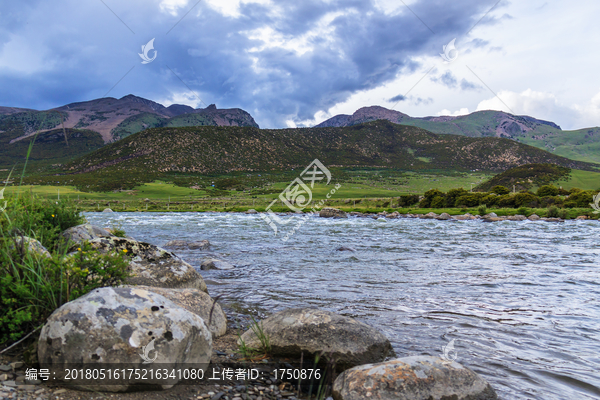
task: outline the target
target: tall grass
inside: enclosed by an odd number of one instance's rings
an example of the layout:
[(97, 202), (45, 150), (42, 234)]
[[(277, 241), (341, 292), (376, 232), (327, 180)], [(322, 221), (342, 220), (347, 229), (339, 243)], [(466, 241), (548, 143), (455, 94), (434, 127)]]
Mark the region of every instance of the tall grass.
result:
[[(0, 193), (0, 269), (0, 346), (16, 341), (38, 329), (52, 312), (63, 304), (76, 298), (98, 287), (120, 284), (127, 276), (128, 263), (124, 255), (112, 253), (99, 254), (84, 244), (73, 254), (67, 254), (68, 244), (61, 235), (62, 231), (85, 222), (72, 203), (68, 201), (53, 201), (24, 193), (18, 193), (3, 199), (6, 185)], [(21, 178), (22, 182), (31, 151), (37, 137), (37, 133), (29, 146)]]

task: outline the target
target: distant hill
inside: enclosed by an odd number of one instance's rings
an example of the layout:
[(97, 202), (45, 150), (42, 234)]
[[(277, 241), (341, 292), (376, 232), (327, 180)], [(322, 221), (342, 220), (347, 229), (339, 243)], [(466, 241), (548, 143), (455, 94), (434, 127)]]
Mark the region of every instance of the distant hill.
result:
[[(26, 153), (22, 151), (24, 142), (26, 148), (34, 134), (40, 130), (41, 135), (65, 127), (68, 136), (76, 131), (94, 132), (100, 136), (103, 143), (113, 142), (145, 129), (166, 126), (189, 126), (194, 125), (223, 126), (258, 126), (250, 114), (240, 109), (218, 109), (214, 104), (204, 109), (194, 109), (188, 106), (175, 104), (168, 107), (140, 97), (129, 95), (120, 99), (104, 98), (83, 102), (69, 104), (52, 110), (42, 111), (9, 107), (0, 107), (0, 166), (9, 166), (16, 160), (23, 160)], [(89, 146), (75, 147), (68, 149), (63, 149), (67, 142), (44, 142), (46, 148), (39, 154), (49, 154), (60, 153), (64, 155), (61, 159), (72, 159), (85, 153), (85, 149), (97, 148), (94, 139)], [(79, 138), (88, 137), (87, 133)], [(41, 141), (36, 146), (42, 146)]]
[(265, 130), (249, 127), (220, 127), (158, 128), (145, 130), (99, 149), (64, 166), (64, 170), (76, 183), (79, 175), (100, 174), (105, 179), (120, 179), (127, 182), (127, 186), (134, 185), (129, 177), (136, 176), (154, 179), (162, 173), (186, 173), (209, 174), (251, 171), (287, 170), (304, 167), (317, 157), (326, 165), (340, 167), (366, 166), (415, 170), (473, 170), (502, 171), (522, 164), (539, 163), (551, 163), (571, 168), (592, 170), (600, 166), (566, 159), (542, 150), (507, 139), (494, 137), (476, 138), (454, 135), (437, 135), (416, 127), (397, 125), (385, 120), (381, 120), (347, 127), (341, 127)]
[(473, 137), (503, 137), (540, 148), (561, 156), (577, 160), (591, 162), (600, 162), (600, 127), (583, 129), (574, 131), (564, 131), (555, 123), (538, 119), (528, 116), (517, 116), (499, 111), (481, 111), (463, 116), (447, 116), (414, 118), (400, 112), (377, 106), (360, 108), (352, 115), (341, 114), (333, 117), (315, 127), (343, 127), (380, 119), (385, 119), (395, 123), (419, 127), (438, 134), (452, 134)]
[(563, 167), (551, 164), (528, 164), (512, 168), (501, 173), (495, 176), (491, 179), (477, 186), (474, 190), (479, 191), (489, 191), (494, 187), (500, 185), (512, 190), (527, 190), (535, 186), (542, 186), (568, 177), (571, 171), (570, 168)]

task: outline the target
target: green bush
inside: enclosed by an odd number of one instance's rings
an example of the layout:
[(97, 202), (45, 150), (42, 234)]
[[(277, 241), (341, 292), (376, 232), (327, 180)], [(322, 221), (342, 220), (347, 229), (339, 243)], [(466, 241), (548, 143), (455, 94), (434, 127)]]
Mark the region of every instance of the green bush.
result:
[(593, 192), (587, 191), (578, 191), (573, 193), (569, 196), (567, 201), (565, 201), (565, 207), (572, 208), (589, 208), (591, 203), (593, 203)]
[(569, 214), (567, 210), (565, 209), (560, 209), (558, 212), (558, 217), (564, 219), (569, 219)]
[(539, 206), (544, 207), (548, 207), (552, 205), (556, 205), (559, 206), (563, 204), (563, 200), (560, 196), (556, 196), (552, 197), (553, 196), (548, 196), (546, 197), (542, 197), (539, 201)]
[(409, 207), (414, 205), (418, 203), (419, 201), (419, 196), (417, 195), (401, 195), (398, 199), (398, 203), (399, 207)]
[(455, 206), (458, 207), (466, 206), (467, 207), (474, 207), (479, 205), (480, 203), (480, 197), (482, 197), (475, 193), (471, 193), (467, 195), (464, 195), (456, 199)]
[(499, 196), (494, 193), (486, 196), (482, 199), (482, 203), (484, 203), (488, 207), (492, 207), (496, 205), (498, 201), (499, 197)]
[(519, 207), (517, 211), (517, 215), (522, 215), (528, 217), (532, 214), (531, 210), (529, 208), (525, 207)]
[(498, 207), (503, 208), (514, 208), (515, 206), (515, 200), (514, 196), (508, 195), (502, 195), (504, 196), (499, 196), (497, 203), (496, 203)]
[(444, 208), (446, 204), (446, 200), (444, 197), (440, 196), (436, 196), (431, 201), (431, 203), (430, 207), (433, 208)]
[(545, 215), (549, 218), (557, 218), (559, 215), (559, 209), (555, 206), (550, 206), (547, 211)]
[(36, 196), (26, 195), (14, 196), (6, 198), (7, 206), (3, 218), (0, 214), (0, 228), (2, 236), (15, 235), (20, 235), (35, 238), (41, 242), (43, 246), (49, 249), (57, 249), (59, 242), (59, 236), (61, 232), (71, 227), (79, 225), (86, 221), (76, 210), (74, 204), (70, 201), (62, 201), (58, 202), (40, 198)]
[(462, 196), (469, 195), (470, 192), (462, 188), (458, 188), (460, 189), (450, 189), (447, 194), (446, 197), (446, 202), (445, 206), (448, 207), (454, 207), (458, 198)]
[(536, 207), (538, 204), (538, 197), (533, 194), (529, 193), (517, 193), (514, 197), (514, 202), (516, 207), (520, 207), (524, 206), (529, 207)]
[(492, 187), (491, 192), (492, 192), (498, 195), (506, 195), (510, 193), (510, 190), (504, 186), (499, 185)]
[[(70, 227), (81, 224), (84, 220), (70, 203), (46, 201), (32, 196), (20, 196), (8, 198), (6, 210), (0, 214), (0, 344), (16, 340), (41, 326), (52, 312), (63, 304), (76, 298), (98, 287), (121, 284), (127, 276), (128, 263), (124, 254), (111, 253), (103, 255), (93, 251), (84, 245), (75, 255), (65, 255), (66, 250), (58, 245), (61, 231)], [(37, 239), (50, 251), (51, 256), (41, 255), (27, 246), (23, 237)]]
[(487, 214), (487, 208), (485, 204), (484, 205), (480, 205), (478, 209), (478, 214), (481, 216), (483, 216)]
[(537, 196), (541, 197), (552, 196), (557, 196), (559, 193), (559, 189), (556, 187), (552, 185), (544, 185), (537, 189)]

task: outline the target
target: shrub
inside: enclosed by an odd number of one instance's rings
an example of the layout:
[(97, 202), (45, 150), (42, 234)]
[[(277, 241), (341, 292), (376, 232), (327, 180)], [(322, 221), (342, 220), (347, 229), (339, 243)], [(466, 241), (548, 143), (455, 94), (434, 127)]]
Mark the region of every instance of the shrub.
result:
[(514, 196), (514, 202), (516, 207), (520, 207), (524, 206), (531, 207), (536, 207), (538, 203), (538, 198), (534, 194), (528, 193), (519, 193)]
[(480, 205), (478, 209), (478, 214), (481, 216), (483, 216), (487, 214), (487, 209), (486, 205)]
[[(585, 208), (589, 208), (591, 203), (593, 203), (593, 192), (587, 191), (577, 191), (572, 194), (568, 197), (568, 201), (565, 202), (565, 207), (573, 208), (576, 207)], [(568, 202), (569, 206), (566, 206)], [(572, 207), (571, 204), (575, 204)]]
[(464, 206), (469, 207), (474, 207), (479, 205), (480, 203), (480, 196), (476, 194), (468, 194), (470, 195), (466, 195), (459, 197), (456, 201), (455, 205), (458, 207)]
[(446, 204), (446, 200), (444, 197), (440, 196), (437, 196), (433, 198), (431, 202), (431, 208), (444, 208)]
[[(128, 262), (124, 259), (123, 255), (111, 254), (102, 255), (83, 246), (78, 254), (65, 256), (65, 250), (58, 247), (60, 231), (84, 222), (71, 203), (63, 202), (58, 203), (31, 196), (9, 197), (6, 210), (0, 214), (0, 344), (16, 340), (41, 326), (52, 312), (63, 304), (76, 298), (98, 287), (120, 284), (127, 275)], [(23, 237), (38, 239), (51, 253), (49, 257), (30, 251)]]
[(484, 197), (482, 200), (482, 204), (483, 203), (489, 207), (492, 207), (496, 205), (498, 201), (499, 197), (499, 196), (494, 193)]
[(419, 202), (419, 196), (417, 195), (401, 195), (398, 199), (398, 203), (399, 207), (409, 207), (414, 205)]
[(539, 200), (539, 205), (542, 207), (548, 207), (552, 205), (561, 205), (563, 204), (563, 200), (561, 197), (557, 196), (553, 197), (552, 196), (548, 196), (540, 199)]
[(504, 186), (498, 185), (496, 186), (495, 186), (490, 190), (494, 193), (498, 195), (506, 195), (510, 193), (510, 190)]
[(501, 208), (514, 208), (515, 204), (515, 201), (514, 196), (508, 195), (504, 195), (499, 197), (497, 202), (497, 206)]
[(565, 209), (560, 209), (558, 212), (558, 217), (562, 219), (569, 219), (569, 214), (567, 210)]
[(460, 189), (450, 189), (447, 194), (446, 197), (445, 207), (454, 207), (456, 203), (456, 199), (462, 196), (468, 195), (470, 192), (462, 188), (458, 188)]
[(517, 214), (519, 215), (523, 215), (529, 217), (532, 213), (529, 208), (525, 207), (520, 207), (519, 209), (518, 207)]
[(559, 189), (556, 187), (552, 185), (544, 185), (537, 189), (537, 196), (541, 197), (552, 196), (557, 196), (559, 193)]
[(432, 189), (424, 193), (424, 198), (420, 201), (419, 206), (422, 208), (430, 208), (432, 200), (436, 197), (445, 197), (444, 193), (436, 189)]
[(567, 190), (562, 188), (559, 188), (559, 190), (558, 195), (562, 196), (566, 196), (570, 194), (570, 191)]
[(550, 206), (547, 211), (546, 216), (550, 218), (557, 218), (559, 214), (559, 209), (555, 206)]

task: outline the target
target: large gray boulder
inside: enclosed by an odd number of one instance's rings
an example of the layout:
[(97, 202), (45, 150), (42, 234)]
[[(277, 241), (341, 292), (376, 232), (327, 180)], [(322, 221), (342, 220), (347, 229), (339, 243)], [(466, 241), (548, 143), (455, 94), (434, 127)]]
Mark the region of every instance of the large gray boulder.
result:
[(508, 216), (507, 219), (509, 221), (523, 221), (527, 220), (527, 217), (523, 215), (516, 215), (512, 216)]
[(353, 400), (366, 399), (389, 400), (489, 400), (498, 399), (495, 391), (487, 381), (471, 370), (456, 362), (449, 362), (436, 357), (426, 356), (413, 356), (376, 364), (362, 365), (345, 371), (335, 380), (333, 388), (333, 399), (338, 400)]
[(348, 218), (348, 217), (347, 213), (339, 209), (333, 208), (324, 208), (319, 211), (319, 216), (325, 218)]
[(84, 241), (88, 241), (99, 238), (105, 238), (116, 237), (112, 233), (100, 227), (89, 224), (84, 224), (69, 228), (61, 233), (62, 238), (70, 244), (69, 248), (72, 249), (76, 247)]
[(38, 356), (40, 367), (50, 369), (54, 383), (67, 383), (71, 386), (82, 390), (118, 392), (122, 391), (156, 389), (167, 389), (178, 382), (178, 377), (167, 379), (151, 379), (148, 373), (145, 380), (129, 375), (127, 379), (123, 377), (117, 382), (104, 379), (77, 381), (66, 381), (64, 374), (66, 369), (70, 370), (80, 368), (132, 369), (165, 368), (169, 370), (191, 368), (207, 370), (212, 352), (212, 336), (201, 317), (180, 307), (164, 297), (150, 291), (134, 288), (107, 288), (95, 290), (59, 308), (49, 317), (41, 332), (38, 344)]
[[(384, 335), (375, 329), (359, 321), (327, 311), (310, 308), (302, 309), (298, 308), (281, 311), (258, 323), (270, 341), (271, 353), (275, 356), (300, 358), (302, 352), (305, 357), (320, 354), (322, 360), (330, 360), (335, 362), (336, 369), (341, 370), (367, 363), (383, 361), (388, 355), (394, 355), (393, 350), (389, 341)], [(247, 346), (256, 348), (260, 347), (260, 340), (251, 328), (243, 334), (238, 342), (243, 341)]]
[(533, 221), (539, 221), (541, 219), (537, 214), (533, 214), (528, 217), (528, 220)]
[(220, 260), (212, 258), (207, 258), (209, 259), (204, 259), (201, 264), (201, 270), (212, 270), (210, 269), (219, 270), (230, 270), (236, 268), (231, 264), (225, 261)]
[(126, 285), (125, 287), (150, 291), (166, 298), (181, 307), (197, 315), (203, 319), (214, 339), (215, 338), (222, 336), (226, 333), (227, 327), (227, 321), (226, 316), (220, 305), (213, 300), (207, 293), (194, 289), (170, 289), (145, 286), (136, 286)]
[(115, 251), (133, 256), (128, 266), (132, 275), (127, 281), (128, 284), (168, 288), (190, 288), (208, 292), (206, 285), (201, 275), (189, 264), (174, 254), (166, 250), (145, 242), (139, 242), (129, 238), (109, 237), (94, 239), (89, 242), (91, 246), (101, 252)]
[(168, 249), (179, 250), (183, 250), (187, 249), (192, 250), (206, 250), (210, 249), (210, 242), (207, 240), (198, 241), (194, 241), (190, 242), (182, 240), (171, 240), (164, 245), (164, 248)]

